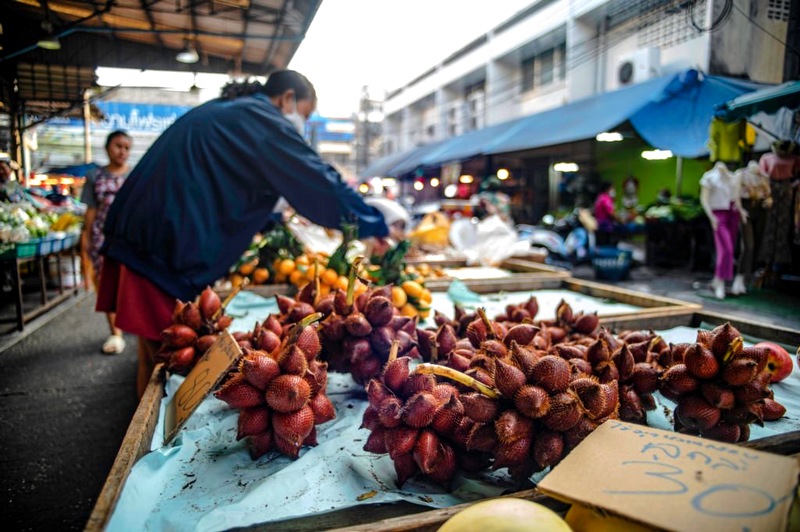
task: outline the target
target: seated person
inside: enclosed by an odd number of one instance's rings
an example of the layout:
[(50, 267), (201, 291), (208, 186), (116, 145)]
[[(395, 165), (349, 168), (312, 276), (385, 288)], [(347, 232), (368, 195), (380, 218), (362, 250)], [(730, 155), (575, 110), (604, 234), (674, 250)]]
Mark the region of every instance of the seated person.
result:
[(600, 191), (594, 205), (594, 216), (597, 222), (597, 245), (614, 245), (618, 242), (622, 227), (617, 216), (614, 203), (615, 193), (612, 182), (602, 181)]

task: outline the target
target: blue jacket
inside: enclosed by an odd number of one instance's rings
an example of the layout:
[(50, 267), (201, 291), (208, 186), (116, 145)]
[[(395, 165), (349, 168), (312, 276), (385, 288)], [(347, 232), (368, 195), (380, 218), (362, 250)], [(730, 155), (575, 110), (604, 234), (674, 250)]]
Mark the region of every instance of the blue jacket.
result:
[(291, 124), (265, 95), (260, 94), (229, 100), (213, 100), (183, 115), (157, 139), (133, 170), (118, 193), (108, 213), (104, 229), (105, 241), (101, 252), (149, 279), (167, 293), (183, 300), (191, 300), (204, 288), (223, 276), (249, 245), (254, 235), (265, 226), (275, 203), (281, 195), (303, 216), (323, 227), (340, 228), (341, 219), (358, 220), (359, 238), (386, 235), (388, 230), (380, 212), (364, 203), (359, 195), (341, 180), (341, 176), (307, 145)]

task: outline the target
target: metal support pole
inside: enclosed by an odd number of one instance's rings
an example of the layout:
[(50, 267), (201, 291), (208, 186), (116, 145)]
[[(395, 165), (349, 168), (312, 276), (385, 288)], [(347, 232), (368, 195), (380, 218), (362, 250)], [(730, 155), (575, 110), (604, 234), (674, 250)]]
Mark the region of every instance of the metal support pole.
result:
[(91, 118), (90, 107), (90, 98), (89, 91), (85, 90), (83, 97), (83, 110), (84, 132), (84, 162), (88, 164), (92, 159), (90, 123)]

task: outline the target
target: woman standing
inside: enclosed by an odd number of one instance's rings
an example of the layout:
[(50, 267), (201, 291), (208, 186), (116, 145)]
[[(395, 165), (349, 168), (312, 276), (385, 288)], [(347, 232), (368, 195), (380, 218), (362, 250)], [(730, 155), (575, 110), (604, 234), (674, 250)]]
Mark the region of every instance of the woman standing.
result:
[[(86, 274), (91, 277), (95, 290), (99, 290), (103, 259), (100, 249), (104, 241), (103, 228), (109, 208), (129, 173), (128, 159), (131, 147), (131, 138), (126, 132), (118, 130), (109, 134), (106, 140), (105, 147), (108, 156), (109, 164), (87, 174), (80, 200), (87, 205), (81, 247), (84, 257), (84, 264), (91, 264), (91, 271)], [(106, 315), (111, 333), (102, 346), (102, 351), (107, 354), (121, 353), (125, 347), (122, 331), (115, 326), (115, 314), (107, 311)]]

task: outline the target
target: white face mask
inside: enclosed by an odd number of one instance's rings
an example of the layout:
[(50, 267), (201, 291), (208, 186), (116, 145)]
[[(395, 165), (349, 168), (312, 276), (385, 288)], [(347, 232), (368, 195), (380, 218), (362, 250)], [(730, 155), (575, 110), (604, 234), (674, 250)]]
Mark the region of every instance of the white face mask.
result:
[(290, 121), (295, 128), (297, 130), (301, 137), (304, 136), (305, 132), (306, 119), (297, 111), (296, 99), (294, 102), (294, 110), (290, 113), (284, 115), (286, 119)]

